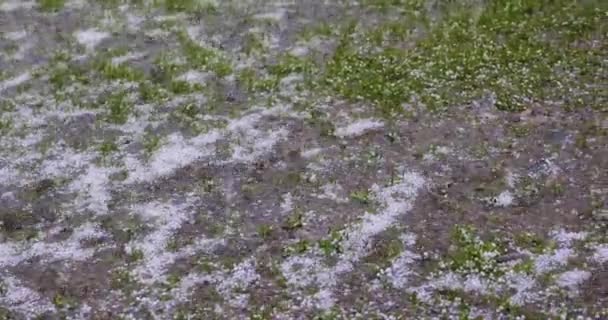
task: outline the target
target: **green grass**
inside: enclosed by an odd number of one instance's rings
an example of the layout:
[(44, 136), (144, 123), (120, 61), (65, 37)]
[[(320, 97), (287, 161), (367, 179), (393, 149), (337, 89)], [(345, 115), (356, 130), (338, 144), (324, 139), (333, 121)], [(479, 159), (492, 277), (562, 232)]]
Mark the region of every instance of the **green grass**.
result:
[(37, 3), (38, 3), (38, 7), (43, 11), (50, 12), (55, 12), (60, 10), (64, 7), (65, 3), (65, 0), (38, 0)]
[(126, 63), (116, 64), (109, 60), (103, 60), (96, 63), (95, 68), (102, 76), (109, 80), (123, 80), (133, 82), (140, 81), (144, 79), (145, 75), (139, 70), (129, 67)]
[(184, 32), (181, 32), (177, 34), (181, 45), (182, 51), (186, 58), (190, 67), (207, 71), (214, 72), (219, 77), (223, 77), (232, 73), (232, 66), (229, 60), (224, 55), (222, 52), (214, 48), (204, 47), (195, 42)]
[(108, 109), (109, 115), (108, 113), (107, 120), (111, 123), (118, 124), (122, 124), (126, 123), (130, 114), (132, 107), (130, 102), (128, 101), (126, 92), (119, 92), (113, 94), (106, 99), (105, 105)]
[[(426, 12), (411, 1), (373, 1), (384, 6), (391, 6), (404, 12), (404, 22), (388, 21), (362, 33), (354, 23), (342, 30), (340, 43), (332, 60), (327, 64), (325, 82), (333, 91), (351, 100), (371, 102), (387, 114), (399, 111), (403, 103), (419, 103), (433, 110), (441, 110), (453, 105), (465, 104), (489, 94), (494, 94), (497, 108), (504, 110), (522, 110), (535, 101), (562, 101), (567, 104), (584, 104), (601, 105), (599, 89), (593, 86), (606, 68), (601, 64), (607, 48), (582, 48), (583, 43), (601, 35), (601, 30), (606, 30), (605, 9), (607, 5), (597, 0), (580, 3), (576, 1), (491, 0), (483, 8), (448, 2), (440, 4), (441, 19), (431, 22)], [(425, 36), (413, 36), (412, 19), (417, 22), (416, 27), (424, 29)]]
[(483, 240), (476, 234), (476, 230), (469, 226), (456, 226), (452, 234), (453, 250), (450, 251), (448, 266), (453, 271), (464, 274), (475, 274), (480, 273), (488, 275), (499, 275), (503, 272), (498, 264), (497, 257), (504, 253), (504, 247), (499, 243), (492, 241), (487, 241)]
[(113, 153), (118, 151), (118, 148), (115, 142), (111, 140), (107, 140), (102, 143), (99, 149), (99, 151), (104, 158)]
[(215, 2), (210, 0), (155, 0), (156, 5), (159, 6), (164, 7), (165, 10), (172, 12), (186, 12), (190, 13), (207, 12), (215, 12), (216, 8)]

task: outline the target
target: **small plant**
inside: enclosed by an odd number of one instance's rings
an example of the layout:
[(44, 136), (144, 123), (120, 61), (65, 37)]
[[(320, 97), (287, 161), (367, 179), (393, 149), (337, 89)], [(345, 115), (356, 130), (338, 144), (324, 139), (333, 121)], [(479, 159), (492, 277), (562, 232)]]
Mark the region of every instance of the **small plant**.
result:
[(341, 232), (334, 230), (330, 234), (328, 238), (319, 240), (318, 245), (325, 255), (330, 256), (336, 254), (342, 253), (341, 242), (343, 237)]
[(309, 247), (309, 242), (306, 240), (301, 240), (293, 244), (286, 246), (283, 250), (283, 256), (288, 256), (296, 254), (301, 254), (307, 251)]
[(55, 307), (59, 309), (68, 308), (74, 304), (74, 300), (60, 293), (56, 293), (52, 300)]
[(161, 4), (167, 11), (174, 12), (186, 12), (193, 13), (206, 12), (210, 13), (215, 12), (216, 8), (215, 1), (209, 0), (155, 0), (156, 5)]
[(147, 134), (144, 138), (143, 144), (144, 150), (147, 155), (151, 155), (160, 147), (161, 143), (161, 139), (159, 136), (152, 134)]
[(367, 205), (371, 203), (371, 195), (368, 189), (364, 189), (366, 190), (359, 190), (351, 192), (350, 197), (351, 199), (356, 201), (362, 204)]
[(182, 115), (186, 117), (186, 118), (191, 120), (196, 118), (200, 111), (198, 107), (193, 103), (185, 103), (178, 107), (177, 113), (178, 111), (180, 115)]
[(182, 50), (188, 61), (188, 65), (195, 68), (213, 72), (219, 77), (223, 77), (232, 73), (232, 66), (229, 60), (225, 57), (216, 49), (203, 47), (192, 40), (189, 37), (185, 32), (180, 32), (178, 36), (181, 44)]
[(102, 143), (99, 149), (99, 153), (100, 152), (102, 157), (105, 158), (110, 155), (110, 154), (118, 151), (119, 150), (115, 142), (110, 140), (107, 140)]
[(201, 85), (194, 84), (194, 85), (189, 83), (189, 82), (181, 80), (175, 80), (170, 83), (169, 87), (169, 91), (170, 91), (175, 94), (179, 95), (183, 94), (187, 94), (203, 89), (199, 86)]
[(131, 105), (127, 98), (126, 92), (121, 92), (112, 95), (108, 97), (105, 104), (109, 110), (108, 121), (115, 124), (123, 124), (127, 122), (129, 115), (131, 111)]
[(129, 271), (124, 269), (115, 269), (111, 274), (110, 285), (112, 289), (125, 291), (127, 293), (131, 292), (135, 284), (135, 280), (132, 277)]
[(298, 210), (294, 210), (294, 212), (288, 217), (287, 218), (282, 227), (284, 229), (288, 231), (293, 231), (295, 230), (303, 227), (303, 214)]
[(500, 269), (497, 258), (505, 252), (504, 248), (499, 244), (495, 242), (481, 240), (475, 233), (475, 229), (469, 226), (456, 226), (452, 236), (454, 248), (450, 254), (450, 260), (448, 265), (453, 271), (465, 274), (481, 273), (487, 275), (499, 275), (504, 271)]
[(130, 253), (127, 255), (127, 259), (126, 259), (128, 263), (135, 263), (139, 261), (143, 260), (144, 256), (144, 252), (140, 249), (132, 249)]
[(160, 102), (164, 100), (167, 96), (166, 92), (158, 85), (145, 81), (140, 83), (138, 87), (139, 95), (143, 102), (147, 103)]
[(259, 225), (257, 231), (258, 235), (263, 239), (267, 239), (271, 237), (274, 230), (272, 226), (271, 225), (263, 224), (261, 225)]

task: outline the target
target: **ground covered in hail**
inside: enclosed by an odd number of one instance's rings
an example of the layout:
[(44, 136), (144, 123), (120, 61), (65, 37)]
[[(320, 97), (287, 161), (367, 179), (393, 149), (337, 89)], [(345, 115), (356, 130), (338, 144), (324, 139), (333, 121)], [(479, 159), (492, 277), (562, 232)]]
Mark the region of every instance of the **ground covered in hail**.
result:
[(0, 319), (579, 319), (608, 319), (608, 2), (599, 0), (458, 0), (318, 0), (296, 1), (268, 0), (0, 0)]

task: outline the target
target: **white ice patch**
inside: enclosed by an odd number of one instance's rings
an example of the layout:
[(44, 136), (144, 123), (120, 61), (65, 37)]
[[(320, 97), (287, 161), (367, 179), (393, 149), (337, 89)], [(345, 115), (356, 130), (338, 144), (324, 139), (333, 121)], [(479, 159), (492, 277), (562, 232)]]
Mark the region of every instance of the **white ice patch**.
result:
[(577, 291), (578, 287), (591, 277), (591, 273), (590, 272), (578, 269), (567, 271), (559, 275), (556, 281), (557, 285), (563, 288), (567, 288), (572, 291)]
[(46, 312), (55, 311), (55, 308), (51, 302), (36, 291), (22, 285), (19, 280), (9, 276), (3, 276), (2, 283), (5, 287), (5, 293), (0, 295), (0, 305), (8, 307), (9, 310), (16, 312), (28, 319), (33, 319)]
[(133, 53), (129, 53), (125, 55), (114, 57), (110, 60), (113, 65), (119, 65), (131, 60), (134, 60), (139, 59), (145, 57), (146, 54), (142, 52), (137, 52)]
[(339, 244), (343, 252), (337, 256), (338, 260), (335, 266), (331, 267), (324, 266), (321, 257), (291, 256), (282, 263), (280, 268), (288, 283), (296, 288), (296, 296), (309, 285), (315, 284), (326, 299), (324, 303), (319, 303), (314, 307), (327, 309), (333, 305), (327, 301), (333, 301), (331, 291), (336, 284), (339, 276), (352, 270), (357, 262), (369, 252), (372, 238), (390, 227), (395, 221), (399, 215), (406, 214), (410, 209), (419, 191), (424, 185), (424, 178), (416, 173), (404, 173), (401, 183), (384, 188), (374, 185), (372, 189), (377, 200), (381, 205), (383, 209), (376, 214), (366, 213), (359, 222), (347, 228), (342, 235), (344, 240)]
[(0, 92), (1, 92), (7, 89), (18, 86), (22, 84), (31, 79), (31, 76), (29, 72), (25, 72), (13, 78), (5, 80), (2, 82), (0, 82)]
[(93, 154), (76, 153), (71, 149), (67, 149), (63, 150), (57, 150), (56, 155), (57, 159), (47, 159), (42, 163), (40, 171), (41, 175), (46, 178), (57, 178), (67, 176), (73, 171), (81, 168), (89, 164), (94, 157)]
[(169, 203), (163, 203), (153, 202), (133, 208), (135, 212), (154, 227), (154, 231), (149, 234), (143, 239), (139, 241), (133, 241), (128, 244), (129, 251), (136, 249), (143, 251), (143, 262), (133, 270), (133, 274), (143, 283), (152, 283), (164, 280), (166, 276), (164, 273), (166, 266), (172, 263), (175, 258), (175, 254), (167, 251), (167, 245), (168, 241), (176, 230), (191, 216), (187, 210), (188, 204), (177, 205), (173, 205)]
[(203, 157), (212, 155), (215, 148), (212, 144), (221, 138), (221, 134), (215, 130), (208, 133), (186, 140), (181, 134), (177, 133), (172, 134), (167, 138), (167, 143), (154, 153), (148, 163), (142, 164), (140, 160), (130, 156), (126, 157), (125, 164), (129, 171), (129, 176), (126, 181), (127, 183), (149, 181), (169, 174), (180, 168), (185, 166)]
[(275, 130), (270, 130), (263, 132), (256, 129), (252, 129), (241, 137), (240, 144), (233, 147), (233, 153), (231, 159), (232, 161), (245, 163), (254, 161), (263, 155), (269, 153), (278, 142), (286, 138), (288, 134), (288, 130), (282, 128)]
[(228, 276), (220, 281), (217, 287), (218, 292), (233, 306), (243, 308), (247, 306), (248, 298), (248, 294), (235, 292), (238, 290), (241, 291), (246, 289), (258, 281), (260, 277), (256, 270), (254, 258), (249, 258), (237, 265)]
[(302, 151), (301, 155), (303, 156), (301, 157), (308, 159), (313, 158), (320, 154), (323, 150), (322, 148), (312, 148), (310, 149), (309, 149)]
[(336, 183), (329, 183), (321, 186), (322, 194), (317, 195), (318, 198), (323, 199), (327, 199), (332, 200), (338, 203), (347, 203), (348, 199), (344, 195), (345, 192), (342, 186)]
[(109, 192), (108, 185), (110, 182), (109, 175), (118, 170), (115, 169), (101, 168), (94, 165), (91, 165), (84, 174), (74, 179), (68, 188), (70, 191), (78, 193), (78, 196), (76, 200), (77, 206), (83, 209), (87, 209), (97, 214), (108, 214), (108, 208), (107, 204), (111, 200), (111, 196)]
[(534, 266), (536, 273), (541, 274), (551, 271), (559, 267), (567, 265), (569, 259), (575, 255), (575, 252), (570, 248), (561, 248), (556, 250), (552, 253), (543, 254), (536, 257)]
[(579, 241), (583, 240), (587, 237), (588, 233), (584, 232), (568, 232), (562, 229), (561, 229), (551, 233), (553, 239), (557, 241), (559, 245), (563, 247), (567, 247), (571, 246), (573, 241)]
[(405, 250), (393, 261), (391, 266), (382, 272), (387, 276), (391, 283), (394, 287), (400, 289), (405, 288), (408, 283), (409, 277), (414, 273), (410, 266), (417, 260), (421, 257), (419, 255), (407, 250)]
[(496, 197), (495, 201), (495, 205), (499, 207), (507, 207), (513, 204), (514, 198), (513, 194), (509, 191), (507, 190), (502, 192)]
[(170, 295), (175, 298), (169, 303), (162, 303), (166, 307), (170, 307), (180, 302), (187, 301), (193, 290), (198, 284), (202, 283), (214, 285), (218, 292), (227, 303), (234, 307), (243, 308), (247, 306), (249, 298), (249, 294), (245, 293), (248, 288), (256, 283), (261, 278), (256, 270), (256, 263), (254, 258), (249, 258), (236, 265), (231, 271), (221, 270), (209, 274), (191, 273), (181, 279), (180, 286), (172, 290)]
[(6, 38), (13, 41), (17, 41), (23, 39), (28, 35), (27, 31), (23, 30), (18, 31), (8, 32), (5, 35)]
[(283, 196), (283, 201), (280, 206), (283, 213), (287, 213), (292, 211), (293, 209), (293, 198), (291, 194), (292, 193), (288, 193)]
[(603, 263), (608, 262), (608, 245), (602, 245), (595, 248), (595, 252), (593, 256), (593, 260), (597, 261), (599, 263)]
[(183, 74), (178, 77), (177, 80), (185, 81), (194, 84), (204, 84), (209, 77), (211, 75), (208, 73), (195, 70), (189, 70)]
[(14, 0), (8, 0), (1, 3), (0, 4), (0, 11), (3, 11), (8, 12), (17, 10), (22, 9), (30, 9), (34, 7), (36, 3), (36, 2), (32, 1)]
[(533, 277), (524, 274), (516, 273), (508, 273), (505, 277), (506, 282), (511, 289), (515, 290), (515, 294), (510, 297), (510, 302), (515, 305), (521, 305), (532, 302), (536, 297), (536, 296), (532, 291), (536, 283)]
[(254, 19), (263, 20), (268, 20), (276, 22), (280, 22), (281, 21), (285, 18), (287, 14), (287, 10), (283, 8), (279, 8), (276, 10), (263, 13), (257, 14), (253, 16)]
[(84, 261), (90, 258), (96, 250), (95, 248), (82, 248), (80, 241), (90, 239), (103, 237), (105, 234), (94, 225), (90, 224), (86, 224), (77, 228), (67, 240), (59, 242), (45, 242), (41, 241), (32, 243), (31, 245), (25, 246), (21, 244), (10, 242), (0, 243), (0, 268), (14, 266), (28, 259), (35, 257), (40, 257), (43, 262), (50, 262), (66, 260), (69, 261)]
[(108, 32), (99, 31), (99, 30), (91, 28), (91, 29), (77, 31), (73, 34), (79, 44), (83, 45), (88, 51), (92, 51), (96, 46), (109, 36)]
[(344, 138), (352, 137), (356, 137), (362, 135), (366, 132), (372, 130), (376, 130), (381, 128), (385, 125), (382, 121), (371, 119), (362, 119), (364, 120), (359, 120), (352, 123), (344, 127), (337, 128), (335, 133), (337, 137)]

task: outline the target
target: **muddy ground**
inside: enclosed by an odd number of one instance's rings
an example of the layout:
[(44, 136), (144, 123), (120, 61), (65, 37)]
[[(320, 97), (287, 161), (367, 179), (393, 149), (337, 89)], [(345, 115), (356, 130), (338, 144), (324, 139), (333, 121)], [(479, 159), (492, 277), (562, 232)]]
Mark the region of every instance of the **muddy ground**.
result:
[(0, 0), (0, 319), (608, 319), (608, 90), (606, 5), (600, 1), (378, 1), (212, 1), (208, 0), (122, 1)]

